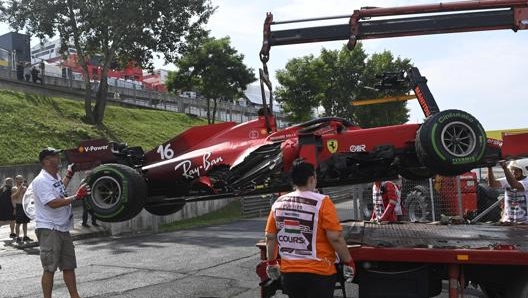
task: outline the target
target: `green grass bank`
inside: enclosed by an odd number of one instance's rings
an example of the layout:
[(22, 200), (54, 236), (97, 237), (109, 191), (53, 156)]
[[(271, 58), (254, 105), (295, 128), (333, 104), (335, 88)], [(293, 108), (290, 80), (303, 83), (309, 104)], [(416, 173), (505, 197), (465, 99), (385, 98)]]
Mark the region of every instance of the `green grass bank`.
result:
[(128, 107), (117, 106), (109, 103), (106, 109), (102, 127), (87, 124), (81, 120), (84, 116), (84, 101), (42, 96), (33, 94), (8, 90), (0, 90), (0, 162), (0, 166), (38, 162), (38, 152), (44, 147), (49, 146), (64, 149), (76, 147), (80, 140), (96, 138), (105, 138), (109, 140), (127, 143), (131, 146), (140, 146), (146, 151), (150, 150), (159, 144), (175, 136), (181, 132), (193, 126), (207, 124), (205, 120), (184, 114), (165, 111)]

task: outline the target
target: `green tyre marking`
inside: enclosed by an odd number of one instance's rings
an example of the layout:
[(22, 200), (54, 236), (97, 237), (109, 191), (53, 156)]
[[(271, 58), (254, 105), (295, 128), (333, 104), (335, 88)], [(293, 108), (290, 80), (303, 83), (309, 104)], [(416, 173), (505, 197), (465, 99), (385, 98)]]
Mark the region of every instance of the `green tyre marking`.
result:
[(101, 215), (97, 215), (102, 218), (110, 218), (115, 216), (122, 212), (124, 208), (125, 208), (123, 203), (126, 203), (128, 200), (128, 182), (125, 178), (120, 171), (118, 171), (112, 167), (106, 166), (106, 167), (102, 169), (103, 174), (104, 174), (108, 175), (107, 172), (112, 172), (116, 174), (121, 178), (122, 184), (122, 193), (121, 198), (125, 198), (122, 200), (120, 200), (121, 203), (119, 208), (115, 211), (110, 214), (102, 216)]
[(437, 129), (438, 123), (435, 123), (431, 131), (431, 136), (433, 148), (438, 157), (439, 157), (444, 161), (446, 161), (446, 157), (441, 153), (439, 149), (435, 139), (433, 136), (435, 136), (435, 133)]
[(98, 217), (103, 218), (111, 218), (115, 216), (121, 212), (122, 210), (123, 212), (124, 207), (122, 204), (121, 207), (115, 212), (111, 214), (107, 215), (98, 215)]
[(122, 173), (113, 168), (111, 168), (107, 169), (115, 173), (121, 178), (122, 186), (122, 197), (124, 197), (123, 203), (124, 202), (128, 202), (128, 181), (124, 175), (122, 175)]
[(481, 144), (485, 144), (482, 147), (480, 154), (478, 156), (477, 160), (481, 160), (485, 153), (487, 146), (487, 140), (482, 136), (486, 136), (486, 134), (482, 126), (480, 125), (479, 124), (479, 128), (481, 132), (481, 135), (479, 139), (481, 140)]

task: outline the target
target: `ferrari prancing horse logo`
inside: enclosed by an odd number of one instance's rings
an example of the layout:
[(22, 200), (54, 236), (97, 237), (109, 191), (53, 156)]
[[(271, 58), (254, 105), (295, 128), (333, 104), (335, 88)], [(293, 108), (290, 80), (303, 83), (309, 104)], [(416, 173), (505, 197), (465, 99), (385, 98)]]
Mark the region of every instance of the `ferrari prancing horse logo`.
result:
[(333, 153), (337, 152), (338, 146), (338, 141), (334, 139), (331, 139), (327, 141), (327, 148), (329, 152), (333, 154)]

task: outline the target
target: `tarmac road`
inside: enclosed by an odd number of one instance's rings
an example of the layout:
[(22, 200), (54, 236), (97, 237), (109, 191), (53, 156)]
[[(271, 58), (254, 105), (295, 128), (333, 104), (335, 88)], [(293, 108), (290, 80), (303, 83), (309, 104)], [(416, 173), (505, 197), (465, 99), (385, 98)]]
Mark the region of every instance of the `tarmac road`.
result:
[[(76, 241), (76, 250), (78, 261), (77, 277), (79, 291), (82, 297), (234, 297), (240, 298), (259, 297), (258, 279), (254, 271), (259, 259), (259, 253), (254, 244), (263, 236), (264, 218), (238, 221), (232, 224), (160, 234), (142, 234), (124, 237), (105, 237)], [(0, 252), (0, 263), (3, 267), (0, 271), (0, 297), (41, 297), (40, 283), (41, 269), (37, 246), (23, 250), (7, 248)], [(57, 273), (55, 277), (54, 297), (68, 297), (61, 275)]]
[[(140, 234), (124, 237), (100, 237), (75, 242), (78, 261), (77, 277), (79, 291), (82, 297), (113, 297), (118, 298), (141, 297), (158, 297), (207, 298), (220, 297), (251, 298), (260, 297), (259, 280), (255, 273), (255, 266), (259, 261), (259, 251), (254, 244), (262, 237), (266, 218), (258, 218), (239, 221), (231, 224), (159, 234)], [(40, 283), (41, 271), (38, 247), (30, 247), (25, 249), (7, 248), (0, 252), (0, 263), (3, 267), (0, 271), (0, 297), (9, 298), (41, 297)], [(60, 272), (55, 275), (54, 297), (68, 297)], [(278, 293), (275, 297), (282, 298), (287, 296)], [(353, 291), (353, 285), (348, 285), (349, 291)]]
[[(249, 298), (259, 298), (260, 292), (254, 266), (259, 262), (259, 253), (254, 244), (262, 238), (265, 218), (243, 220), (224, 225), (157, 234), (139, 234), (123, 237), (102, 237), (75, 241), (78, 261), (77, 277), (79, 290), (81, 297), (100, 298), (104, 297), (123, 298), (149, 297), (208, 298), (218, 297)], [(23, 250), (0, 246), (0, 297), (7, 298), (41, 297), (40, 283), (41, 273), (38, 247), (29, 247)], [(69, 297), (59, 272), (55, 276), (54, 297)], [(347, 297), (358, 297), (356, 285), (347, 285)], [(464, 296), (468, 298), (485, 297), (475, 290), (468, 290)], [(445, 284), (443, 294), (436, 298), (445, 298), (447, 286)], [(279, 293), (274, 297), (281, 298), (287, 297)], [(336, 290), (336, 297), (343, 296)]]

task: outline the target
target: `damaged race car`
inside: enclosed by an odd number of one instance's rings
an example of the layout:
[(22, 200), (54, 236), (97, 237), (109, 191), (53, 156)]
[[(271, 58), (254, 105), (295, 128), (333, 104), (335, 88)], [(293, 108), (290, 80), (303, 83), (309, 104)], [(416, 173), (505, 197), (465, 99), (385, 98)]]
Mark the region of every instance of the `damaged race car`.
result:
[(487, 139), (484, 129), (476, 118), (466, 112), (458, 110), (440, 111), (417, 68), (385, 75), (381, 85), (405, 85), (414, 91), (427, 118), (423, 124), (407, 124), (363, 129), (345, 119), (333, 117), (320, 118), (278, 130), (272, 111), (272, 99), (262, 99), (264, 108), (258, 118), (244, 123), (229, 122), (193, 127), (151, 150), (144, 153), (142, 148), (101, 140), (85, 140), (76, 148), (65, 150), (66, 159), (80, 170), (91, 170), (85, 181), (91, 186), (92, 194), (85, 199), (99, 220), (110, 222), (123, 221), (133, 218), (144, 208), (154, 215), (167, 215), (178, 211), (188, 202), (284, 191), (291, 189), (288, 173), (294, 160), (301, 157), (317, 166), (318, 187), (324, 187), (369, 182), (379, 179), (387, 179), (400, 175), (408, 179), (422, 179), (437, 175), (452, 176), (505, 159), (518, 157), (528, 152), (528, 134), (504, 137), (503, 141)]

